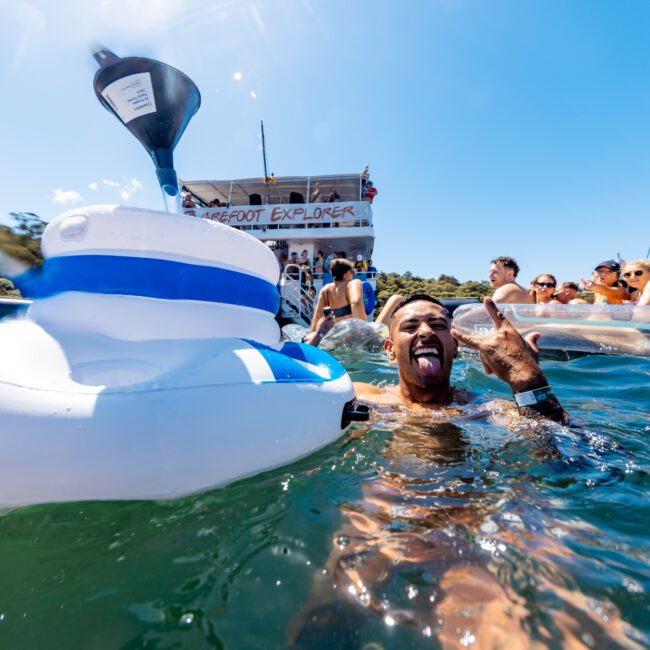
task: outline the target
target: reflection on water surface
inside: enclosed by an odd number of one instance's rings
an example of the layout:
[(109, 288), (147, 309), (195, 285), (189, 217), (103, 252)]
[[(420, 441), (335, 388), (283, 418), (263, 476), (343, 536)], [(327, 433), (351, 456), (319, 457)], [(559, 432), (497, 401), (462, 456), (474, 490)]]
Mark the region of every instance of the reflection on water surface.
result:
[[(220, 490), (173, 502), (94, 503), (31, 507), (7, 513), (0, 520), (0, 566), (3, 576), (0, 604), (0, 639), (5, 647), (117, 647), (270, 648), (297, 647), (324, 648), (461, 647), (640, 648), (648, 643), (648, 453), (647, 448), (650, 363), (646, 360), (588, 357), (545, 363), (545, 370), (577, 427), (522, 425), (514, 429), (482, 417), (480, 405), (467, 405), (465, 415), (448, 422), (438, 413), (429, 418), (382, 411), (371, 424), (353, 429), (345, 439), (294, 465)], [(497, 380), (484, 376), (473, 359), (465, 359), (454, 368), (456, 383), (486, 399), (509, 396)], [(366, 358), (351, 356), (344, 358), (355, 380), (391, 381), (395, 373), (379, 355)]]

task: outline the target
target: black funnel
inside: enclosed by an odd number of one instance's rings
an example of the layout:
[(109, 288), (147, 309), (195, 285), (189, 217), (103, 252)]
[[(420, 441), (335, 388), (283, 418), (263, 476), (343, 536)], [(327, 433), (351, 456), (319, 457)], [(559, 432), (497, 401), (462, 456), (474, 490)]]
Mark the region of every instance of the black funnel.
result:
[(189, 122), (200, 106), (200, 92), (192, 80), (180, 71), (162, 62), (140, 57), (121, 58), (105, 48), (100, 48), (92, 54), (101, 67), (94, 77), (94, 90), (101, 104), (119, 119), (141, 143), (153, 159), (167, 208), (174, 211), (179, 210), (179, 196), (177, 176), (173, 164), (173, 151)]

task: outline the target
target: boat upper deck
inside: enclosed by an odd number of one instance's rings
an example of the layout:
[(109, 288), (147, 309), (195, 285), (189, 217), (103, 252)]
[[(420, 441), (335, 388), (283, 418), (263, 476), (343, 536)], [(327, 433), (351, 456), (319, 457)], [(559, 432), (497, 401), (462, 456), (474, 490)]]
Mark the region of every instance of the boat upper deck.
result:
[[(372, 237), (372, 215), (371, 202), (364, 198), (368, 180), (363, 174), (340, 174), (336, 175), (282, 177), (266, 179), (256, 178), (221, 181), (192, 181), (180, 180), (179, 184), (192, 201), (185, 201), (183, 209), (185, 213), (221, 222), (241, 229), (257, 231), (256, 236), (268, 230), (298, 230), (315, 227), (332, 228), (360, 228), (366, 231), (364, 235)], [(283, 236), (291, 236), (287, 231)]]

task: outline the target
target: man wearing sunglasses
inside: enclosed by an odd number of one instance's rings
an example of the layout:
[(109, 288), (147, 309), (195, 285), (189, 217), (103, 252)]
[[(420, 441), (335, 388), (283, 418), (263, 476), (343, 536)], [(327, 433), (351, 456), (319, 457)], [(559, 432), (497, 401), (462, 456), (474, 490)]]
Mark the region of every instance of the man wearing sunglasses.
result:
[(622, 304), (629, 299), (629, 292), (622, 284), (620, 280), (620, 267), (619, 263), (612, 259), (601, 262), (595, 268), (592, 275), (593, 280), (581, 280), (580, 285), (581, 289), (595, 294), (594, 299), (594, 304)]
[(488, 276), (491, 287), (495, 288), (496, 290), (492, 297), (495, 302), (501, 304), (505, 303), (518, 304), (529, 304), (533, 302), (529, 292), (518, 284), (516, 280), (519, 271), (519, 267), (516, 261), (510, 257), (498, 257), (490, 261), (491, 265)]

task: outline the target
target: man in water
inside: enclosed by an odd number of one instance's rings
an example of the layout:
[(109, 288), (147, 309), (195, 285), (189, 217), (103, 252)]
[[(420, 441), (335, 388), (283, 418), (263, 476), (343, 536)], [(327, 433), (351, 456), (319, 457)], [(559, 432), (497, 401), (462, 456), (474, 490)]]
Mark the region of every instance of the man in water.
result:
[(577, 297), (579, 290), (579, 286), (575, 282), (567, 281), (559, 284), (554, 295), (556, 297), (550, 303), (569, 304), (588, 304), (587, 301)]
[(530, 417), (551, 419), (560, 422), (566, 420), (566, 415), (553, 393), (536, 359), (537, 351), (535, 343), (539, 335), (529, 335), (525, 341), (497, 307), (493, 299), (486, 298), (484, 304), (495, 326), (494, 333), (480, 339), (469, 336), (452, 329), (449, 315), (446, 309), (439, 301), (424, 294), (416, 294), (402, 300), (394, 309), (389, 324), (389, 336), (384, 346), (389, 359), (397, 363), (399, 382), (395, 386), (381, 387), (363, 383), (355, 383), (356, 398), (371, 404), (395, 404), (413, 409), (436, 408), (458, 401), (460, 397), (450, 383), (450, 377), (459, 342), (478, 350), (485, 371), (498, 377), (510, 385), (521, 414)]
[(516, 261), (510, 257), (498, 257), (490, 261), (491, 265), (488, 276), (491, 287), (495, 288), (496, 290), (492, 297), (496, 303), (527, 304), (532, 304), (533, 300), (528, 291), (516, 283), (516, 278), (519, 272), (519, 267)]
[[(537, 576), (536, 596), (551, 599), (558, 645), (578, 648), (581, 633), (589, 634), (601, 648), (606, 640), (626, 640), (625, 629), (616, 612), (604, 619), (591, 614), (595, 606), (579, 591), (563, 583), (558, 557), (567, 566), (574, 558), (570, 549), (544, 531), (556, 522), (540, 522), (539, 511), (525, 507), (529, 499), (536, 497), (535, 486), (525, 479), (502, 492), (475, 471), (477, 448), (468, 444), (458, 423), (465, 397), (450, 385), (450, 374), (459, 341), (478, 350), (485, 369), (511, 385), (521, 416), (563, 422), (567, 416), (551, 391), (536, 358), (535, 335), (525, 341), (488, 297), (484, 302), (496, 330), (479, 340), (452, 330), (447, 309), (436, 299), (419, 293), (403, 300), (393, 309), (385, 351), (397, 363), (399, 384), (384, 388), (356, 382), (357, 397), (373, 405), (394, 405), (403, 407), (402, 421), (384, 427), (393, 433), (381, 454), (376, 474), (365, 477), (360, 498), (340, 504), (345, 520), (335, 535), (325, 568), (316, 572), (307, 601), (286, 630), (291, 648), (360, 647), (367, 613), (373, 612), (391, 627), (401, 624), (416, 636), (435, 637), (439, 648), (449, 649), (463, 647), (525, 649), (535, 644), (526, 619), (531, 615), (526, 601), (503, 573), (509, 570), (484, 551), (486, 541), (505, 551), (508, 547), (544, 568)], [(516, 418), (516, 435), (529, 434), (535, 443), (548, 425)], [(499, 513), (514, 506), (517, 513), (516, 528), (500, 520)], [(371, 431), (360, 428), (346, 444), (350, 455), (357, 453), (355, 441)], [(532, 467), (545, 456), (555, 457), (553, 446), (542, 444), (540, 459), (531, 458)], [(619, 647), (639, 647), (622, 643)]]

